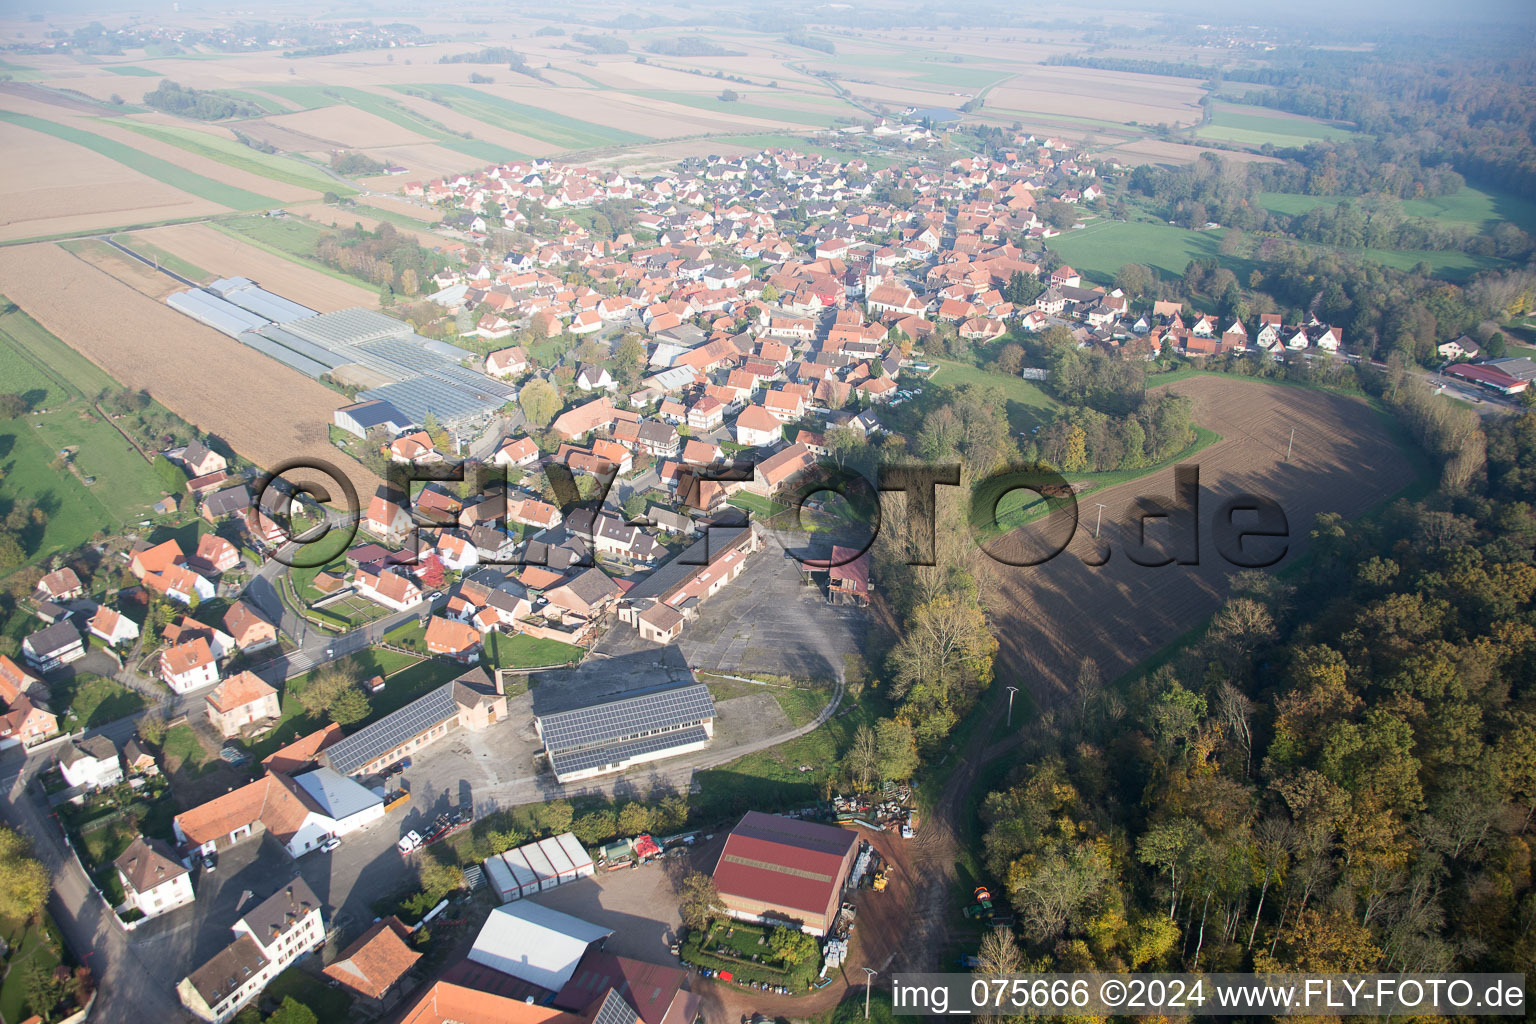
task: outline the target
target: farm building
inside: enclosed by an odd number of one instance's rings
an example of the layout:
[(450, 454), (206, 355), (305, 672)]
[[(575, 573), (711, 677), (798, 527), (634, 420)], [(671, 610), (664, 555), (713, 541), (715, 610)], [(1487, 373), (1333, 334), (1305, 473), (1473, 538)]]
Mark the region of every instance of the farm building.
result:
[(749, 921), (793, 922), (812, 935), (825, 935), (832, 925), (858, 849), (857, 835), (845, 829), (750, 810), (730, 833), (712, 874), (721, 898), (730, 916)]
[(1511, 375), (1500, 368), (1489, 364), (1458, 364), (1445, 368), (1444, 375), (1458, 378), (1506, 395), (1518, 394), (1527, 388), (1529, 381)]
[(531, 902), (520, 902), (494, 909), (478, 934), (468, 955), (471, 961), (552, 992), (558, 992), (570, 980), (579, 962), (592, 946), (601, 947), (612, 934), (611, 930)]
[(499, 677), (493, 682), (482, 669), (474, 669), (327, 748), (318, 758), (322, 764), (343, 775), (361, 777), (376, 773), (440, 740), (456, 727), (478, 732), (506, 717), (506, 697)]
[(703, 749), (713, 735), (714, 704), (707, 687), (697, 683), (573, 710), (535, 717), (535, 725), (558, 781), (564, 783), (624, 770), (630, 766)]
[(372, 400), (358, 403), (337, 409), (333, 414), (333, 421), (336, 426), (360, 438), (365, 437), (370, 430), (377, 428), (384, 430), (392, 437), (404, 432), (414, 424), (387, 401)]

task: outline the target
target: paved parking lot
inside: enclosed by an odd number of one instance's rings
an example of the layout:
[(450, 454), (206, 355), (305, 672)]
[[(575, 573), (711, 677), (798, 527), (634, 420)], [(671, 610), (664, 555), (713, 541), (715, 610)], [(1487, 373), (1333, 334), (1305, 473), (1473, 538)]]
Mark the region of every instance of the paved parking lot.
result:
[(678, 642), (689, 664), (697, 670), (745, 674), (763, 673), (821, 680), (842, 678), (846, 654), (860, 651), (867, 623), (867, 612), (861, 609), (826, 604), (819, 588), (802, 586), (799, 563), (786, 555), (771, 539), (762, 553), (753, 556), (742, 576), (701, 607), (699, 618), (685, 627)]

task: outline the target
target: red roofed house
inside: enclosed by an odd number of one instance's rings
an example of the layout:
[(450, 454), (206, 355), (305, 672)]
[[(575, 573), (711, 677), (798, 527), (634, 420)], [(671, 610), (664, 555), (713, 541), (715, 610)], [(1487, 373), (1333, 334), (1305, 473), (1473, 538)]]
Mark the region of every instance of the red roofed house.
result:
[(260, 650), (277, 643), (277, 631), (274, 625), (258, 614), (252, 606), (243, 600), (237, 600), (223, 616), (222, 624), (233, 638), (236, 646), (242, 652)]
[(409, 535), (414, 525), (409, 513), (398, 503), (387, 498), (383, 495), (376, 495), (371, 501), (362, 523), (364, 529), (388, 543), (401, 544)]
[(839, 910), (841, 893), (853, 866), (858, 847), (858, 836), (845, 829), (749, 810), (728, 837), (712, 874), (721, 899), (732, 918), (777, 923), (790, 921), (815, 936), (827, 935)]
[(277, 719), (281, 713), (276, 690), (252, 672), (244, 671), (225, 679), (205, 700), (208, 717), (215, 729), (226, 738), (237, 736), (248, 726)]
[(724, 405), (710, 395), (705, 395), (692, 405), (687, 411), (687, 425), (695, 431), (707, 431), (715, 429), (723, 423), (724, 413)]
[(87, 624), (88, 631), (112, 646), (135, 639), (139, 636), (140, 630), (137, 624), (113, 609), (103, 605), (98, 607), (95, 613)]
[(219, 670), (207, 640), (200, 637), (172, 647), (161, 653), (160, 676), (176, 693), (181, 694), (219, 681)]
[(355, 586), (358, 593), (396, 611), (404, 611), (420, 602), (424, 596), (421, 587), (407, 577), (376, 564), (369, 566), (360, 566), (355, 575)]
[(36, 589), (38, 596), (43, 599), (57, 602), (81, 597), (83, 593), (82, 584), (74, 570), (68, 567), (64, 567), (43, 577), (38, 583)]
[(815, 465), (816, 458), (805, 445), (797, 443), (781, 450), (755, 466), (752, 479), (744, 484), (745, 489), (766, 497), (792, 482), (800, 475)]
[(198, 567), (216, 573), (223, 573), (235, 567), (240, 562), (240, 555), (235, 546), (223, 538), (213, 534), (204, 534), (199, 539), (197, 550), (193, 558)]
[(477, 662), (482, 638), (478, 630), (471, 625), (441, 616), (432, 616), (425, 633), (425, 642), (429, 653), (445, 655), (464, 662)]
[(143, 580), (146, 574), (162, 572), (173, 565), (181, 564), (184, 560), (183, 552), (175, 540), (168, 540), (160, 544), (131, 554), (129, 566), (130, 572), (136, 579)]
[(782, 437), (782, 423), (771, 414), (769, 410), (760, 405), (753, 404), (746, 407), (739, 415), (735, 424), (735, 433), (737, 442), (742, 445), (757, 446), (773, 444)]

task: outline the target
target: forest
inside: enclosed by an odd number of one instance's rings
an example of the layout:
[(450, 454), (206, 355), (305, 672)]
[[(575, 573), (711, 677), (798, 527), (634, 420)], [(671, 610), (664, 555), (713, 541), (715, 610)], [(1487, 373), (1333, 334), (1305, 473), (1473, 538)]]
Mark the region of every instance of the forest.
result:
[(413, 296), (420, 292), (423, 284), (447, 264), (444, 257), (421, 246), (415, 238), (402, 234), (387, 222), (371, 233), (360, 226), (329, 232), (316, 243), (315, 257), (327, 265), (404, 295)]
[(254, 103), (214, 91), (184, 87), (166, 78), (153, 90), (146, 93), (143, 100), (146, 104), (171, 114), (202, 120), (221, 120), (237, 117), (261, 117), (267, 112)]
[(1358, 523), (1321, 515), (1310, 529), (1311, 552), (1293, 573), (1233, 575), (1231, 595), (1199, 637), (1124, 687), (1105, 684), (1090, 661), (1071, 700), (1045, 715), (1011, 775), (983, 803), (985, 866), (1009, 892), (1025, 942), (991, 935), (983, 951), (1013, 968), (1367, 971), (1527, 970), (1536, 963), (1536, 890), (1532, 886), (1531, 823), (1536, 810), (1536, 577), (1536, 413), (1489, 422), (1435, 400), (1396, 357), (1385, 372), (1366, 368), (1357, 383), (1392, 409), (1440, 473), (1439, 486)]

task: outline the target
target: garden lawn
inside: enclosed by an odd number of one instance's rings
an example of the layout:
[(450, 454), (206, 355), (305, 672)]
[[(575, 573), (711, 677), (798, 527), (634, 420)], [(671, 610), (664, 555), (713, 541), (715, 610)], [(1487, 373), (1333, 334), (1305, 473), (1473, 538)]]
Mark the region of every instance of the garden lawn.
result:
[(333, 988), (300, 968), (293, 967), (275, 977), (261, 993), (261, 1001), (275, 1007), (281, 1004), (285, 997), (291, 997), (308, 1007), (319, 1021), (335, 1024), (346, 1021), (349, 1017), (353, 1001), (343, 988)]
[[(52, 970), (61, 963), (59, 954), (55, 951), (60, 945), (52, 918), (45, 915), (42, 922), (16, 924), (10, 921), (0, 922), (1, 927), (12, 952), (5, 962), (6, 974), (0, 985), (0, 1017), (8, 1024), (18, 1024), (29, 1016), (28, 1011), (25, 979), (30, 965), (36, 964), (46, 970)], [(53, 938), (51, 943), (47, 940), (51, 932)]]
[(71, 126), (48, 121), (26, 114), (0, 111), (0, 119), (25, 128), (45, 133), (90, 149), (141, 173), (193, 195), (238, 210), (266, 209), (279, 205), (274, 199), (219, 182), (187, 170), (171, 162), (133, 148), (126, 144)]
[(585, 654), (584, 649), (555, 640), (520, 634), (510, 636), (494, 631), (486, 635), (485, 661), (487, 669), (530, 669), (578, 662)]
[(81, 728), (94, 728), (138, 712), (146, 706), (145, 698), (112, 679), (89, 673), (79, 673), (75, 677), (53, 684), (53, 695), (59, 707), (67, 731), (76, 731)]
[(1238, 261), (1219, 253), (1219, 245), (1225, 231), (1195, 231), (1167, 224), (1142, 221), (1102, 221), (1079, 230), (1069, 230), (1047, 241), (1047, 247), (1080, 272), (1100, 283), (1109, 284), (1120, 267), (1134, 263), (1156, 268), (1166, 278), (1181, 277), (1190, 260), (1210, 257), (1238, 273)]
[(163, 743), (162, 754), (167, 775), (172, 776), (184, 775), (190, 778), (195, 778), (215, 769), (219, 761), (215, 755), (211, 755), (205, 750), (190, 725), (180, 724), (168, 730)]

